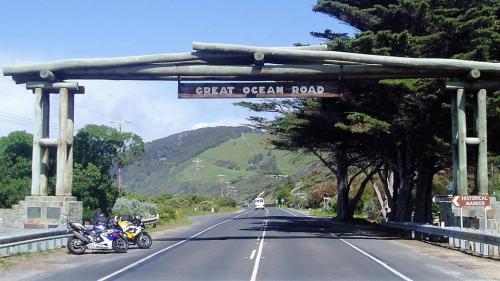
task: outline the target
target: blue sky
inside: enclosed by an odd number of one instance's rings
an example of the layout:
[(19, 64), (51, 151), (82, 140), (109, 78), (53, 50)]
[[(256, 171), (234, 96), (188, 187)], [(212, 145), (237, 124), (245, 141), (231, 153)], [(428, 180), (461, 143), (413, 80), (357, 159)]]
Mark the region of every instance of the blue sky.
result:
[[(326, 15), (312, 12), (312, 7), (316, 1), (305, 0), (189, 1), (46, 1), (0, 0), (0, 66), (13, 63), (34, 62), (74, 58), (109, 57), (159, 53), (192, 51), (192, 41), (243, 44), (265, 46), (289, 46), (296, 42), (317, 44), (323, 42), (309, 35), (309, 31), (321, 31), (327, 28), (337, 32), (355, 32), (352, 28)], [(248, 110), (231, 105), (236, 100), (177, 100), (177, 84), (173, 82), (113, 81), (80, 81), (86, 88), (86, 94), (76, 98), (76, 111), (75, 124), (78, 129), (88, 123), (111, 125), (110, 121), (123, 119), (132, 122), (125, 129), (135, 132), (148, 141), (186, 130), (207, 126), (244, 124), (247, 117), (254, 114)], [(24, 85), (16, 85), (7, 76), (0, 78), (0, 137), (14, 130), (32, 131), (32, 95), (24, 89)], [(57, 123), (57, 96), (52, 96), (52, 125)], [(51, 134), (58, 134), (54, 125)]]

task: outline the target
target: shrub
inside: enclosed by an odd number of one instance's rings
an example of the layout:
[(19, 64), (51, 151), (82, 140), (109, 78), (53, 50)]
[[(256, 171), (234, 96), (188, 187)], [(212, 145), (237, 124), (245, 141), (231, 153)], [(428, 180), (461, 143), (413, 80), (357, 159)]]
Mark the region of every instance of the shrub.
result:
[(111, 212), (115, 215), (129, 215), (143, 217), (149, 217), (158, 213), (158, 209), (156, 204), (144, 202), (140, 201), (136, 199), (128, 199), (124, 197), (119, 197), (116, 201)]
[(176, 219), (176, 209), (171, 206), (172, 205), (164, 204), (160, 204), (159, 207), (159, 211), (160, 221), (163, 222), (167, 222), (170, 220)]
[(226, 197), (221, 197), (214, 200), (214, 204), (219, 207), (228, 207), (233, 208), (237, 206), (237, 202), (233, 198), (225, 196)]
[(199, 203), (195, 206), (199, 209), (197, 210), (206, 211), (211, 211), (213, 207), (215, 210), (216, 208), (216, 206), (212, 203), (214, 202), (208, 201), (204, 201)]

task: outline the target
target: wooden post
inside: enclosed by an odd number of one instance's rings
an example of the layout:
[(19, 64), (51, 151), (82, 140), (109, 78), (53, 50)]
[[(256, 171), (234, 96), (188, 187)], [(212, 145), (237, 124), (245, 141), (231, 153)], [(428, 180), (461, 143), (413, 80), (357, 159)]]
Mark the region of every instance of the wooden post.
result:
[(458, 193), (458, 180), (459, 176), (458, 171), (458, 128), (457, 121), (458, 117), (457, 112), (457, 97), (454, 93), (451, 98), (451, 112), (452, 134), (451, 138), (452, 152), (452, 162), (453, 166), (452, 167), (453, 193), (456, 194)]
[(69, 92), (67, 88), (61, 88), (59, 92), (60, 93), (59, 130), (59, 136), (57, 152), (57, 165), (56, 188), (56, 196), (61, 196), (65, 195), (66, 188), (65, 187), (66, 177), (67, 147), (68, 149), (67, 138), (67, 130), (68, 108), (68, 100)]
[(70, 196), (72, 192), (73, 176), (73, 142), (74, 136), (73, 138), (74, 122), (74, 93), (69, 93), (68, 98), (68, 115), (66, 120), (67, 124), (66, 133), (68, 147), (67, 145), (67, 159), (65, 163), (66, 165), (65, 191), (65, 195)]
[(42, 88), (36, 88), (35, 91), (34, 116), (34, 125), (33, 140), (32, 163), (32, 174), (31, 191), (31, 195), (40, 195), (40, 179), (43, 153), (39, 144), (40, 139), (42, 138), (43, 132), (42, 104), (42, 98), (44, 93)]
[[(43, 155), (41, 164), (40, 185), (40, 195), (48, 196), (48, 179), (49, 157), (49, 147), (42, 147), (42, 153)], [(50, 96), (48, 92), (42, 96), (42, 138), (49, 138), (49, 123), (50, 119), (49, 115), (50, 111)]]
[(488, 185), (487, 162), (487, 128), (486, 95), (486, 89), (480, 89), (477, 94), (477, 106), (476, 110), (477, 114), (476, 123), (476, 135), (480, 141), (478, 149), (477, 177), (477, 182), (478, 190), (480, 195), (488, 195)]
[(457, 89), (457, 122), (458, 140), (457, 144), (458, 156), (458, 178), (457, 195), (467, 195), (467, 176), (466, 141), (465, 143), (466, 135), (466, 125), (465, 102), (465, 98), (464, 89)]

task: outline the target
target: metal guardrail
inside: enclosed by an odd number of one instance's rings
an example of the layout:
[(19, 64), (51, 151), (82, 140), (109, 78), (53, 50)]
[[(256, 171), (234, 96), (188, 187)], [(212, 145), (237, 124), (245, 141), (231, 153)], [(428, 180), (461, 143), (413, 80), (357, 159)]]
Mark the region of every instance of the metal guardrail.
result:
[(49, 231), (20, 235), (10, 236), (12, 237), (6, 237), (0, 238), (0, 248), (9, 247), (9, 245), (33, 240), (39, 240), (39, 241), (55, 236), (65, 235), (69, 235), (68, 230), (64, 229), (55, 229), (57, 230)]
[(414, 232), (443, 237), (448, 237), (450, 246), (462, 249), (463, 250), (470, 250), (488, 256), (499, 256), (500, 244), (500, 234), (490, 233), (465, 229), (461, 229), (457, 227), (441, 227), (430, 225), (405, 222), (383, 222), (380, 224), (384, 227), (394, 229)]
[(72, 236), (67, 230), (58, 229), (56, 230), (39, 233), (13, 236), (11, 237), (0, 238), (0, 257), (13, 255), (13, 254), (34, 252), (43, 251), (51, 249), (59, 248), (63, 247), (66, 243), (67, 239)]
[(157, 222), (158, 224), (159, 218), (159, 214), (157, 214), (152, 218), (144, 219), (140, 220), (146, 225), (153, 225), (153, 227), (156, 227)]

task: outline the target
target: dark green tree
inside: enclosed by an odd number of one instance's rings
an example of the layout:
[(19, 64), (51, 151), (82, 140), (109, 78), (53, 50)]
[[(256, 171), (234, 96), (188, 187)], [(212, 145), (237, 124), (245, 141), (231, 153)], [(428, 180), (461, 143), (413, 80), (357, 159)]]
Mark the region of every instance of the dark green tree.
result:
[[(329, 39), (331, 47), (335, 50), (384, 55), (422, 57), (436, 57), (494, 61), (500, 59), (500, 25), (498, 19), (500, 8), (499, 2), (494, 0), (478, 1), (421, 0), (413, 1), (339, 1), (319, 0), (313, 11), (325, 13), (344, 21), (361, 31), (353, 38), (327, 38), (331, 31), (315, 34), (320, 37)], [(433, 174), (449, 165), (449, 136), (450, 120), (448, 108), (449, 98), (444, 92), (443, 81), (427, 79), (408, 81), (382, 81), (373, 89), (377, 95), (386, 95), (387, 85), (392, 85), (392, 91), (400, 91), (401, 98), (396, 114), (387, 121), (391, 124), (391, 134), (394, 140), (393, 144), (397, 151), (396, 160), (387, 162), (398, 174), (398, 196), (393, 217), (398, 220), (407, 220), (415, 205), (415, 221), (425, 222), (431, 219), (431, 196)], [(498, 115), (489, 114), (489, 128), (498, 126)], [(498, 144), (494, 144), (489, 150), (498, 151)], [(379, 113), (370, 113), (375, 118), (382, 118)], [(494, 94), (490, 93), (490, 107)], [(415, 189), (415, 199), (410, 193)]]
[[(348, 174), (350, 166), (357, 166), (359, 173), (368, 164), (384, 165), (378, 176), (383, 180), (391, 209), (390, 218), (396, 220), (409, 220), (414, 209), (416, 221), (425, 222), (431, 219), (432, 178), (436, 172), (450, 166), (451, 155), (449, 142), (451, 133), (449, 97), (444, 90), (444, 79), (419, 79), (419, 80), (343, 81), (344, 86), (351, 92), (339, 101), (324, 100), (312, 101), (276, 101), (259, 104), (243, 103), (239, 104), (255, 110), (282, 114), (276, 120), (268, 121), (258, 117), (251, 119), (257, 127), (270, 131), (275, 138), (274, 144), (282, 148), (295, 149), (300, 148), (317, 155), (336, 174), (339, 196), (337, 208), (339, 219), (350, 220), (350, 214), (357, 195), (349, 196)], [(337, 18), (360, 30), (353, 38), (330, 30), (311, 33), (314, 36), (328, 40), (330, 48), (338, 51), (397, 56), (454, 58), (492, 61), (499, 60), (499, 1), (477, 1), (419, 0), (415, 1), (319, 0), (314, 10)], [(498, 95), (490, 93), (489, 98), (488, 127), (489, 139), (498, 137), (500, 119), (498, 115)], [(499, 142), (489, 145), (490, 152), (498, 154)], [(361, 174), (371, 175), (373, 168)], [(390, 187), (387, 178), (394, 178)]]
[(122, 167), (143, 154), (144, 150), (144, 144), (141, 138), (137, 135), (127, 132), (120, 132), (113, 128), (101, 125), (87, 125), (79, 130), (75, 137), (74, 144), (75, 174), (73, 192), (76, 197), (84, 202), (85, 214), (87, 217), (91, 214), (93, 210), (99, 209), (106, 214), (110, 212), (116, 199), (119, 195), (118, 189), (113, 184), (114, 175), (111, 173), (118, 167)]
[(17, 204), (21, 200), (30, 193), (31, 183), (31, 169), (32, 147), (32, 135), (23, 131), (15, 131), (4, 137), (0, 138), (0, 208), (10, 208), (13, 204)]

